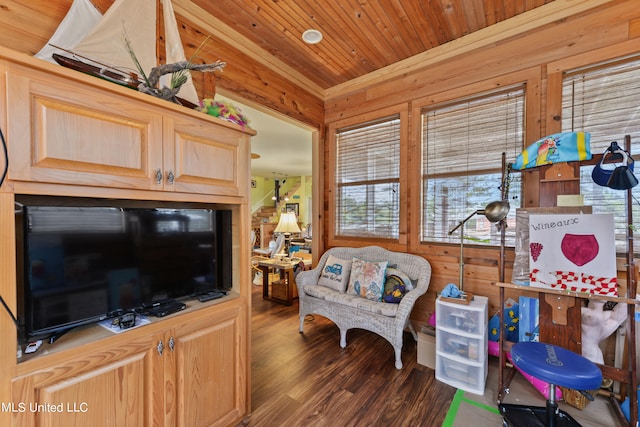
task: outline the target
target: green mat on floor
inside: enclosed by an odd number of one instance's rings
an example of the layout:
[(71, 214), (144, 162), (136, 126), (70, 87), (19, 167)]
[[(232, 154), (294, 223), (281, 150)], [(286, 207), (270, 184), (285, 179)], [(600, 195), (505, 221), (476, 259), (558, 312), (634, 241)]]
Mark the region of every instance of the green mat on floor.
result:
[[(481, 414), (489, 418), (495, 418), (496, 422), (500, 422), (501, 418), (497, 406), (489, 406), (484, 403), (478, 402), (466, 396), (463, 390), (458, 389), (450, 406), (445, 419), (443, 423), (443, 427), (452, 427), (456, 425), (455, 423), (459, 412), (460, 411), (477, 414), (475, 415)], [(462, 419), (458, 421), (460, 425), (464, 425), (466, 421)], [(465, 405), (472, 405), (474, 408), (465, 408)]]

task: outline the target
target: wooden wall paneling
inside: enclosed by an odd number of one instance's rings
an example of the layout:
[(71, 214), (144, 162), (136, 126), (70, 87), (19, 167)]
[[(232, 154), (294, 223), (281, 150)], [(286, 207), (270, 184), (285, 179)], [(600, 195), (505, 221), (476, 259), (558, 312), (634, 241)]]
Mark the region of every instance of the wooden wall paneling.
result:
[(327, 243), (326, 249), (336, 245), (335, 241), (336, 225), (336, 216), (335, 209), (337, 196), (336, 179), (336, 164), (335, 159), (337, 154), (336, 145), (336, 133), (340, 127), (340, 123), (328, 124), (327, 131), (325, 148), (324, 152), (326, 161), (324, 165), (325, 175), (325, 187), (323, 203), (324, 215), (324, 229), (326, 233), (323, 237)]
[[(542, 135), (542, 124), (540, 119), (542, 116), (541, 112), (545, 107), (545, 102), (544, 79), (546, 76), (543, 72), (544, 67), (536, 66), (528, 70), (531, 72), (526, 74), (525, 87), (526, 102), (525, 111), (525, 125), (524, 130), (525, 132), (524, 145), (523, 149), (533, 142), (538, 140)], [(514, 73), (518, 75), (523, 73)]]
[(521, 207), (535, 207), (539, 206), (540, 192), (539, 178), (540, 174), (538, 169), (533, 169), (525, 170), (521, 172), (523, 185), (522, 199)]
[[(374, 72), (327, 89), (327, 97), (332, 98), (340, 94), (352, 93), (374, 85), (379, 82), (393, 80), (424, 68), (428, 68), (440, 62), (459, 56), (464, 56), (475, 49), (479, 50), (499, 44), (504, 40), (510, 37), (519, 37), (546, 25), (562, 22), (583, 12), (592, 10), (599, 6), (611, 3), (611, 0), (586, 0), (578, 2), (571, 0), (552, 0), (549, 4), (520, 15), (514, 15), (513, 8), (508, 7), (513, 4), (496, 1), (490, 13), (500, 9), (494, 16), (501, 16), (495, 21), (487, 18), (487, 22), (495, 23), (491, 27), (466, 35), (459, 39), (451, 41), (445, 45), (437, 46), (431, 49), (390, 65)], [(506, 18), (511, 18), (504, 22), (497, 22)]]
[(318, 130), (312, 133), (312, 174), (313, 178), (312, 189), (312, 223), (313, 227), (312, 252), (312, 260), (314, 268), (320, 257), (325, 251), (325, 241), (326, 243), (325, 232), (326, 228), (322, 219), (325, 217), (324, 212), (324, 189), (326, 180), (324, 175), (325, 153), (325, 147), (324, 140), (326, 135), (324, 126)]
[[(399, 181), (400, 196), (399, 201), (400, 202), (399, 209), (399, 230), (398, 243), (404, 246), (403, 251), (406, 251), (406, 246), (408, 242), (408, 237), (411, 207), (408, 187), (410, 186), (409, 179), (410, 174), (408, 168), (401, 166), (409, 164), (411, 140), (409, 140), (411, 124), (411, 114), (409, 108), (409, 104), (404, 104), (400, 113), (400, 120), (401, 124), (400, 131), (400, 161), (399, 170), (400, 174)], [(413, 182), (413, 186), (419, 186), (419, 183)]]
[(67, 12), (73, 0), (65, 0), (42, 2), (29, 2), (14, 0), (5, 0), (0, 13), (0, 45), (9, 46), (16, 50), (33, 55), (43, 47)]
[(319, 193), (322, 195), (321, 202), (318, 213), (322, 224), (322, 234), (320, 237), (316, 232), (314, 235), (322, 238), (322, 246), (325, 251), (330, 248), (328, 234), (328, 229), (334, 229), (333, 223), (329, 225), (329, 219), (330, 215), (329, 208), (329, 198), (335, 194), (334, 188), (335, 186), (335, 175), (331, 175), (333, 169), (329, 166), (334, 162), (331, 162), (332, 145), (331, 141), (335, 140), (335, 128), (327, 125), (323, 127), (324, 131), (324, 143), (320, 148), (323, 160), (321, 173), (322, 175), (322, 186)]
[[(492, 67), (493, 73), (485, 72), (480, 74), (470, 69), (468, 73), (461, 73), (460, 69), (471, 67), (464, 57), (458, 62), (452, 61), (425, 71), (420, 75), (416, 74), (402, 79), (391, 81), (384, 85), (380, 85), (363, 92), (351, 93), (343, 97), (333, 98), (326, 101), (325, 121), (329, 122), (368, 111), (374, 106), (385, 106), (408, 101), (425, 106), (481, 92), (508, 86), (523, 82), (527, 82), (533, 85), (539, 85), (540, 75), (539, 66), (515, 69), (509, 72), (502, 70), (498, 75)], [(384, 92), (378, 93), (379, 89)]]
[[(192, 48), (184, 50), (187, 59), (196, 54), (199, 62), (213, 62), (218, 59), (227, 62), (226, 67), (221, 71), (215, 73), (217, 92), (237, 95), (277, 111), (302, 122), (318, 128), (323, 124), (324, 104), (320, 98), (301, 87), (294, 84), (287, 77), (276, 73), (272, 70), (263, 66), (259, 61), (239, 49), (231, 42), (220, 37), (214, 32), (209, 32), (205, 29), (198, 26), (179, 14), (176, 18), (181, 29), (181, 36), (185, 45)], [(194, 72), (194, 84), (199, 94), (205, 93), (201, 78)], [(201, 50), (196, 53), (197, 48), (208, 38)]]
[[(559, 132), (562, 130), (562, 85), (563, 73), (555, 70), (556, 67), (549, 67), (548, 65), (547, 70), (546, 83), (547, 87), (545, 109), (546, 114), (544, 118), (546, 122), (546, 134), (551, 134)], [(553, 72), (549, 68), (554, 68)]]
[[(640, 55), (640, 38), (634, 38), (618, 43), (612, 45), (576, 55), (563, 58), (547, 63), (548, 79), (557, 78), (561, 78), (561, 73), (586, 66), (593, 65), (604, 62), (627, 56), (636, 56)], [(560, 77), (553, 77), (559, 72)], [(559, 115), (561, 110), (557, 110)]]
[[(39, 51), (49, 39), (70, 8), (73, 0), (55, 0), (46, 2), (17, 0), (7, 0), (3, 2), (0, 14), (0, 45), (10, 47), (17, 51), (33, 55)], [(91, 0), (95, 7), (103, 13), (107, 10), (114, 0)]]
[[(523, 150), (531, 144), (541, 138), (544, 132), (544, 124), (541, 118), (546, 107), (546, 81), (544, 71), (547, 68), (543, 67), (534, 67), (538, 74), (529, 78), (526, 84), (525, 132), (525, 138)], [(513, 205), (530, 206), (538, 206), (539, 200), (539, 177), (537, 169), (524, 171), (515, 171), (512, 173), (520, 173), (522, 185), (521, 200), (517, 201), (511, 200)]]
[(422, 148), (421, 144), (422, 110), (422, 106), (418, 103), (412, 101), (409, 105), (410, 107), (410, 114), (408, 150), (408, 155), (407, 170), (409, 183), (408, 194), (408, 216), (407, 220), (408, 228), (407, 250), (413, 253), (417, 253), (420, 246), (421, 234), (421, 220), (422, 214), (420, 211), (420, 202), (414, 202), (422, 199), (421, 195), (423, 186), (422, 177)]
[[(323, 123), (324, 107), (320, 89), (309, 80), (273, 58), (266, 52), (258, 48), (251, 50), (246, 49), (247, 41), (240, 35), (215, 18), (207, 16), (204, 10), (191, 1), (179, 0), (174, 2), (174, 8), (179, 26), (183, 44), (195, 50), (209, 34), (210, 38), (199, 57), (203, 62), (211, 62), (218, 59), (228, 63), (223, 71), (216, 73), (216, 88), (223, 95), (235, 94), (250, 101), (270, 108), (319, 129)], [(201, 83), (196, 78), (195, 82), (197, 91), (202, 91)], [(185, 53), (188, 59), (192, 52), (185, 48)]]
[[(428, 292), (417, 301), (416, 306), (412, 312), (411, 319), (427, 322), (428, 317), (435, 308), (435, 302), (437, 295), (449, 283), (459, 285), (459, 246), (439, 244), (422, 244), (422, 255), (429, 261), (432, 267), (432, 276)], [(468, 292), (489, 297), (490, 303), (490, 313), (498, 312), (499, 302), (499, 289), (491, 285), (499, 280), (499, 248), (489, 248), (471, 245), (465, 245), (464, 252), (464, 260), (465, 264), (463, 289)], [(511, 278), (512, 274), (514, 254), (512, 248), (507, 248), (505, 255), (505, 278)]]
[[(390, 96), (397, 102), (422, 96), (434, 88), (444, 90), (482, 80), (547, 63), (559, 59), (600, 48), (627, 40), (628, 19), (640, 17), (640, 11), (629, 1), (616, 6), (600, 9), (598, 14), (585, 14), (577, 18), (568, 19), (561, 24), (555, 23), (528, 34), (501, 41), (492, 46), (469, 52), (464, 55), (435, 64), (427, 68), (356, 91), (345, 94), (337, 94), (330, 99), (330, 108), (325, 113), (328, 121), (332, 121), (337, 114), (349, 109), (353, 114), (373, 104), (385, 103)], [(366, 104), (362, 104), (362, 97), (358, 92), (365, 92)]]
[(640, 37), (640, 18), (636, 19), (634, 19), (630, 20), (629, 25), (629, 37), (631, 38), (635, 38)]
[[(250, 101), (262, 105), (286, 115), (294, 119), (310, 125), (315, 128), (321, 127), (323, 122), (323, 101), (289, 82), (286, 78), (266, 70), (248, 56), (240, 52), (230, 49), (214, 58), (226, 61), (227, 65), (222, 72), (216, 73), (216, 91), (222, 94), (239, 96)], [(203, 88), (199, 78), (194, 83), (198, 92), (202, 94)]]

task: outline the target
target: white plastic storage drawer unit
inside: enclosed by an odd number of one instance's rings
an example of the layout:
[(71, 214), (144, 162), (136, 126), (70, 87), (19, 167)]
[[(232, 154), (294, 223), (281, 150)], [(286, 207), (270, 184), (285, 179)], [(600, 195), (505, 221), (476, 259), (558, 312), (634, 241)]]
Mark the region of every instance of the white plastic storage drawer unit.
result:
[(476, 295), (468, 305), (436, 299), (436, 379), (458, 388), (478, 394), (484, 394), (487, 372), (487, 346), (488, 298)]

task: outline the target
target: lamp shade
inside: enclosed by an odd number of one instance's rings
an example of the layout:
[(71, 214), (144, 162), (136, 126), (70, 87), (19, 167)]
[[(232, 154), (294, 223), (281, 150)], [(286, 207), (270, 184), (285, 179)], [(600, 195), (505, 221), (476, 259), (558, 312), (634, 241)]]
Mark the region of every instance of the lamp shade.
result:
[(483, 211), (483, 213), (488, 220), (493, 223), (501, 221), (506, 218), (508, 214), (510, 209), (510, 205), (508, 201), (504, 200), (495, 201), (488, 204)]
[(610, 188), (618, 190), (626, 190), (635, 187), (639, 182), (633, 173), (632, 168), (628, 166), (619, 166), (613, 171), (606, 185)]
[(287, 212), (281, 214), (278, 224), (273, 232), (280, 233), (297, 233), (301, 232), (301, 231), (297, 223), (297, 220), (294, 212)]

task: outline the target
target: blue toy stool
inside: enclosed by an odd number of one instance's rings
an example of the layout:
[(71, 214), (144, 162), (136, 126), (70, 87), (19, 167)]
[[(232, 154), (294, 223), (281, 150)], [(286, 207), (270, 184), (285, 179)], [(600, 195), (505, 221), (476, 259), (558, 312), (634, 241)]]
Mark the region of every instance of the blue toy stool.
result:
[(587, 390), (598, 389), (602, 382), (602, 374), (597, 365), (582, 356), (563, 348), (548, 344), (536, 342), (519, 342), (512, 347), (511, 352), (513, 363), (524, 372), (549, 383), (549, 396), (546, 407), (536, 407), (523, 405), (505, 404), (500, 404), (499, 408), (502, 415), (504, 425), (517, 427), (540, 426), (554, 427), (563, 426), (580, 426), (580, 424), (567, 413), (559, 409), (555, 399), (556, 385), (577, 390)]

